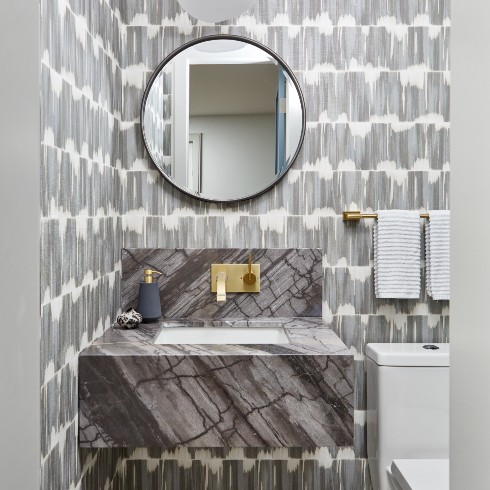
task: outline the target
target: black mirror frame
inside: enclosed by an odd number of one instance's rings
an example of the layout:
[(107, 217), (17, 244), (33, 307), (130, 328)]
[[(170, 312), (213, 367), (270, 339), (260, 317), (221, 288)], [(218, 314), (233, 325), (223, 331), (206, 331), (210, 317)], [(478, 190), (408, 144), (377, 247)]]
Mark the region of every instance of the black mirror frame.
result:
[[(145, 89), (140, 110), (140, 127), (146, 151), (149, 157), (163, 177), (173, 186), (184, 194), (202, 201), (214, 203), (234, 203), (249, 200), (267, 192), (275, 186), (287, 173), (297, 158), (304, 142), (306, 127), (306, 108), (303, 94), (296, 77), (292, 71), (282, 58), (269, 48), (254, 40), (242, 36), (230, 35), (210, 35), (195, 39), (182, 45), (167, 56), (158, 66), (153, 73)], [(181, 187), (156, 164), (151, 155), (145, 134), (144, 127), (144, 119), (145, 107), (148, 96), (154, 81), (161, 71), (173, 58), (186, 49), (190, 47), (208, 41), (221, 39), (239, 41), (252, 45), (264, 51), (276, 60), (287, 73), (296, 88), (300, 101), (302, 112), (302, 127), (299, 142), (295, 152), (288, 165), (272, 183), (264, 188), (255, 193), (242, 197), (234, 199), (226, 199), (220, 200), (207, 198), (191, 192)]]

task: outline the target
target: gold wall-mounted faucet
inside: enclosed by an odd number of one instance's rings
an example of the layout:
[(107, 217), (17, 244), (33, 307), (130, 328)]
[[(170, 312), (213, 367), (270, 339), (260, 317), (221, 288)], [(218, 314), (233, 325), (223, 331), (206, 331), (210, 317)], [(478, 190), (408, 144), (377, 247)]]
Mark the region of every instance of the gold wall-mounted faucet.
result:
[(260, 292), (260, 264), (252, 264), (252, 254), (249, 254), (248, 264), (211, 264), (211, 291), (217, 294), (217, 301), (221, 302), (226, 300), (226, 293), (256, 293)]

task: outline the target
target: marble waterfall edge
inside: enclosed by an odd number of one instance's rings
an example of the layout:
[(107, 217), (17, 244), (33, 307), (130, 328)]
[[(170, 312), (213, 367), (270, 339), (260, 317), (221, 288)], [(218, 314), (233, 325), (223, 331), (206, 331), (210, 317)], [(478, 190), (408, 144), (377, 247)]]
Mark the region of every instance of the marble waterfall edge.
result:
[[(269, 345), (156, 345), (152, 342), (161, 324), (145, 324), (137, 331), (111, 329), (82, 353), (79, 360), (80, 447), (305, 447), (353, 446), (353, 357), (334, 332), (318, 318), (290, 318), (281, 321), (290, 339), (290, 344)], [(214, 322), (190, 321), (191, 326), (212, 326)], [(220, 324), (243, 326), (243, 322), (231, 320)], [(183, 321), (169, 321), (167, 327), (182, 325)], [(248, 324), (259, 329), (263, 321), (257, 320)]]

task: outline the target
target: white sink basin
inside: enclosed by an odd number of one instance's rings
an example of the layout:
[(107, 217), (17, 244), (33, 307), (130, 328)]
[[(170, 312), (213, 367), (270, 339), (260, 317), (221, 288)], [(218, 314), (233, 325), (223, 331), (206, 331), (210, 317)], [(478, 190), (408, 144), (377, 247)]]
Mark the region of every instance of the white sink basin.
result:
[(244, 345), (249, 344), (286, 344), (290, 342), (282, 327), (167, 327), (163, 326), (159, 331), (154, 341), (155, 344), (240, 344)]

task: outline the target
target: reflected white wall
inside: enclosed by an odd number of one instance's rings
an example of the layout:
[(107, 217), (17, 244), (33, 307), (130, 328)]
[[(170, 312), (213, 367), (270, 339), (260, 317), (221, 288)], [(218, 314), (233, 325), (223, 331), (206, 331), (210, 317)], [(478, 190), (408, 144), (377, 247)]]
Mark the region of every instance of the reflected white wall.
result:
[(203, 169), (202, 192), (205, 196), (214, 196), (218, 199), (231, 199), (238, 195), (243, 196), (253, 193), (269, 184), (274, 180), (275, 163), (275, 118), (273, 114), (268, 115), (208, 116), (199, 116), (190, 118), (190, 133), (202, 133), (202, 165)]

